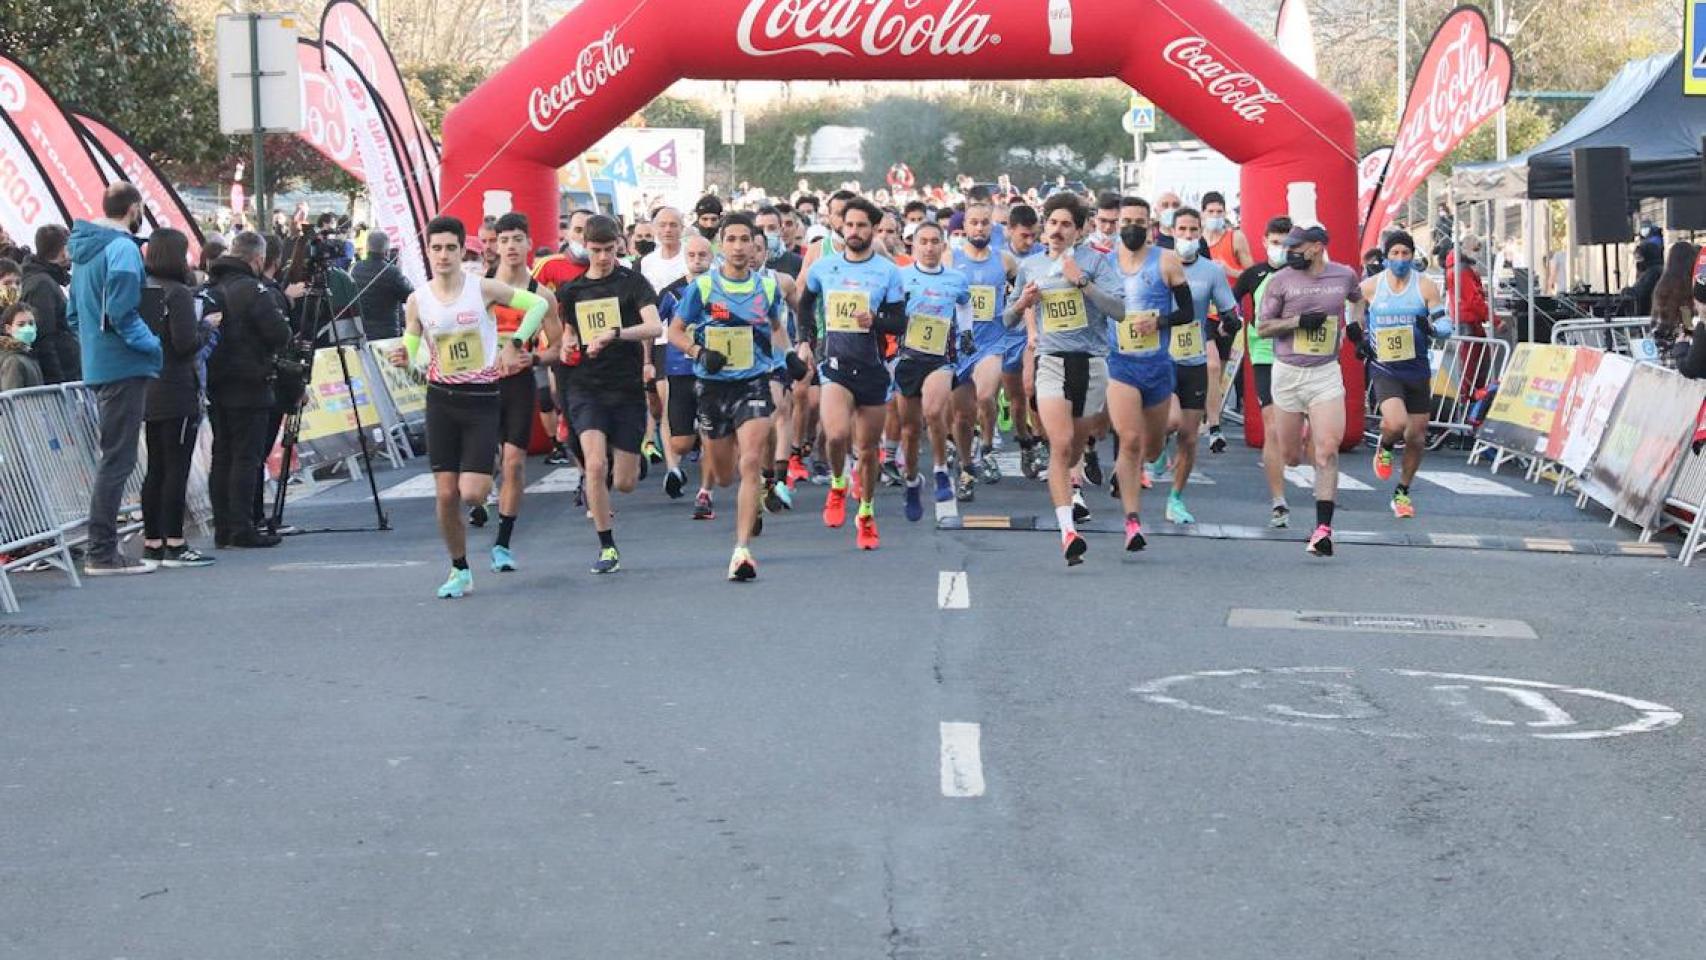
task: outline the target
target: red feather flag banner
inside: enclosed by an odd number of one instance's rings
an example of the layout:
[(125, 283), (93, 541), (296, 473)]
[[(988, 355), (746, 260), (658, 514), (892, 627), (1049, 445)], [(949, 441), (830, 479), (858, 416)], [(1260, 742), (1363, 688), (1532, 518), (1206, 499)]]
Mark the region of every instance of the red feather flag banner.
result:
[(332, 0), (325, 9), (320, 26), (321, 46), (337, 49), (360, 74), (362, 79), (376, 94), (386, 116), (402, 165), (410, 180), (417, 206), (427, 219), (439, 212), (438, 177), (440, 162), (439, 148), (413, 107), (394, 57), (370, 14), (356, 0)]
[(1510, 50), (1500, 41), (1491, 39), (1486, 17), (1478, 7), (1462, 6), (1453, 10), (1440, 24), (1415, 75), (1385, 172), (1363, 229), (1361, 249), (1377, 246), (1380, 234), (1432, 171), (1473, 131), (1508, 101), (1514, 75)]
[(147, 154), (109, 124), (84, 112), (73, 110), (71, 116), (85, 134), (85, 141), (106, 171), (109, 182), (122, 179), (136, 186), (143, 197), (148, 229), (172, 228), (184, 233), (189, 239), (189, 256), (192, 263), (200, 260), (203, 238), (193, 216), (175, 190), (155, 166)]
[(1388, 164), (1393, 151), (1392, 146), (1381, 146), (1370, 151), (1358, 162), (1358, 192), (1357, 209), (1359, 230), (1367, 224), (1382, 176)]
[(74, 219), (93, 220), (102, 217), (101, 200), (107, 182), (72, 119), (26, 67), (0, 54), (0, 222), (17, 243), (32, 243), (35, 228), (54, 223), (69, 226)]
[(298, 53), (302, 89), (304, 126), (298, 135), (326, 158), (357, 180), (365, 183), (367, 179), (345, 116), (336, 82), (324, 69), (321, 46), (318, 42), (299, 38)]

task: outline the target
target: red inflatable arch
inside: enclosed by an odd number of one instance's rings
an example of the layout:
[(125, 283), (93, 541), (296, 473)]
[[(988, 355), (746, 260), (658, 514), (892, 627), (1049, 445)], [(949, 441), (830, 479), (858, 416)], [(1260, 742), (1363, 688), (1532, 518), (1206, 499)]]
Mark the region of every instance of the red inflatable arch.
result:
[[(1241, 215), (1255, 251), (1266, 219), (1282, 213), (1316, 217), (1330, 231), (1335, 261), (1359, 264), (1354, 209), (1356, 190), (1354, 129), (1349, 109), (1221, 6), (1204, 0), (587, 0), (450, 112), (445, 121), (441, 191), (446, 212), (472, 222), (481, 218), (489, 191), (507, 191), (510, 205), (543, 226), (558, 217), (558, 169), (679, 79), (1029, 79), (1119, 77), (1241, 166)], [(1364, 399), (1360, 364), (1346, 363), (1348, 444), (1361, 438)], [(1246, 435), (1260, 444), (1261, 422), (1254, 417)], [(1085, 123), (1113, 123), (1113, 117), (1085, 117)]]

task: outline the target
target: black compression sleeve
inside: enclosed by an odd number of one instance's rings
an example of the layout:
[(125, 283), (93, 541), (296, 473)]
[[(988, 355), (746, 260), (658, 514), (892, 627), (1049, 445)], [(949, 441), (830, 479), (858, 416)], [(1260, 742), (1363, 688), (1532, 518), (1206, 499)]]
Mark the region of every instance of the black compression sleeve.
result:
[(1180, 326), (1195, 321), (1195, 310), (1191, 290), (1189, 284), (1178, 284), (1170, 287), (1173, 296), (1175, 308), (1168, 318), (1168, 326)]
[(905, 302), (899, 301), (891, 301), (883, 304), (880, 310), (873, 318), (873, 331), (894, 335), (904, 334), (907, 319)]
[(818, 294), (807, 285), (801, 288), (797, 313), (799, 330), (803, 340), (809, 344), (815, 353), (817, 349), (817, 336), (818, 326), (816, 312)]

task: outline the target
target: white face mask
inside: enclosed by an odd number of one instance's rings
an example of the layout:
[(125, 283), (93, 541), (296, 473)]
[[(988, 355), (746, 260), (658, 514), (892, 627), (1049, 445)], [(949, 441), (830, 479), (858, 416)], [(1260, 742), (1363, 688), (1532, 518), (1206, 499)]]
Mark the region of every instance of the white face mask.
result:
[(1198, 241), (1190, 241), (1177, 250), (1178, 255), (1185, 264), (1190, 264), (1196, 261), (1200, 254), (1200, 247)]
[(1268, 262), (1270, 266), (1277, 267), (1283, 266), (1286, 262), (1286, 251), (1283, 244), (1268, 244), (1266, 248)]

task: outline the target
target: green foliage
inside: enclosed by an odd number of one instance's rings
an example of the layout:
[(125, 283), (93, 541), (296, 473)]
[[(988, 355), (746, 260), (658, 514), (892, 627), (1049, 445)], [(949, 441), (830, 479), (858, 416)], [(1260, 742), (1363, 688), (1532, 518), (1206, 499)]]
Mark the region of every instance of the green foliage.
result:
[(464, 63), (439, 62), (401, 65), (399, 69), (404, 79), (411, 102), (433, 136), (440, 137), (445, 114), (487, 78), (488, 72), (482, 68)]

